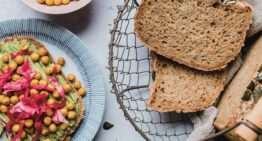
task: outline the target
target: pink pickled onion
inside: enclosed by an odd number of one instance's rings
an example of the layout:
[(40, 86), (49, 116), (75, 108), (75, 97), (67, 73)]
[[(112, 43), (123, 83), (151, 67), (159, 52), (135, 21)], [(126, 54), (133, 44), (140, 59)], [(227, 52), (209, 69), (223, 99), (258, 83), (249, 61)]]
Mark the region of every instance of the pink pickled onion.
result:
[(68, 123), (68, 122), (65, 118), (60, 111), (61, 110), (56, 110), (52, 118), (53, 121), (55, 122), (62, 123), (60, 122), (64, 123)]
[(48, 87), (45, 85), (31, 85), (31, 88), (39, 90), (45, 90), (51, 92), (53, 92), (55, 90)]
[(53, 84), (58, 92), (59, 92), (62, 98), (61, 102), (59, 103), (60, 102), (56, 102), (50, 105), (52, 108), (59, 109), (63, 108), (66, 104), (65, 94), (64, 90), (61, 85), (60, 86), (56, 77), (51, 77), (53, 78), (49, 77), (48, 79), (52, 84), (53, 82)]
[(13, 59), (18, 56), (21, 55), (30, 55), (34, 52), (32, 51), (27, 51), (25, 52), (21, 52), (11, 53), (10, 55), (12, 59)]
[(28, 57), (25, 61), (25, 63), (20, 67), (19, 71), (26, 79), (30, 80), (34, 77), (35, 73), (31, 67)]
[(18, 80), (14, 82), (6, 83), (3, 87), (4, 91), (3, 93), (5, 94), (9, 92), (17, 91), (21, 91), (29, 87), (29, 83), (28, 80), (23, 77)]
[(6, 72), (2, 73), (2, 75), (0, 77), (0, 88), (1, 90), (3, 86), (4, 86), (8, 79), (12, 74), (13, 71), (10, 67)]

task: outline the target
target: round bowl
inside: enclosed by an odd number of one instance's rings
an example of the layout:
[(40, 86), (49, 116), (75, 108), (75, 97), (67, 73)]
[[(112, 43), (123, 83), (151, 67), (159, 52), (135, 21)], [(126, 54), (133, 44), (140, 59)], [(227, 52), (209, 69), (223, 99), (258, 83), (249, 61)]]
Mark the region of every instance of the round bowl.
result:
[(38, 0), (22, 0), (23, 3), (28, 6), (35, 10), (43, 13), (55, 15), (64, 14), (70, 13), (78, 10), (82, 8), (87, 5), (87, 4), (91, 2), (91, 0), (74, 0), (69, 3), (70, 4), (65, 5), (53, 6), (49, 6), (45, 4), (40, 4), (36, 1)]

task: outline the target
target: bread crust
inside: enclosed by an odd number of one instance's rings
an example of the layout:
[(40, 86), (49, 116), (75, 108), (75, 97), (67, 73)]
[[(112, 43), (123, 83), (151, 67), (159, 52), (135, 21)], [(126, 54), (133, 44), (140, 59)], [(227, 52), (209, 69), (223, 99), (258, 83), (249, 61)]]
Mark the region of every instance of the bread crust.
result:
[[(59, 141), (63, 141), (67, 136), (71, 136), (77, 128), (81, 122), (84, 117), (84, 105), (83, 100), (81, 96), (77, 95), (77, 92), (75, 88), (74, 90), (74, 87), (72, 87), (73, 89), (73, 93), (76, 94), (78, 98), (77, 101), (78, 101), (77, 103), (79, 107), (78, 117), (77, 115), (77, 117), (75, 126), (74, 126), (71, 128), (69, 133), (64, 135), (63, 136)], [(40, 47), (44, 48), (48, 51), (48, 55), (50, 59), (51, 64), (52, 63), (56, 63), (55, 62), (53, 58), (46, 47), (41, 43), (33, 38), (34, 37), (28, 36), (13, 36), (5, 38), (4, 43), (12, 41), (16, 39), (19, 40), (30, 40), (31, 43), (36, 45), (37, 48), (41, 48)], [(63, 77), (67, 82), (67, 83), (71, 85), (71, 84), (66, 78), (62, 70), (61, 73), (61, 74)]]
[[(173, 54), (177, 53), (178, 52), (173, 53), (168, 50), (162, 49), (160, 48), (166, 48), (157, 46), (159, 47), (154, 46), (149, 43), (148, 42), (146, 38), (144, 38), (144, 33), (140, 31), (139, 22), (141, 15), (147, 8), (146, 2), (145, 1), (147, 0), (142, 0), (142, 1), (136, 12), (134, 19), (135, 21), (135, 31), (136, 35), (145, 46), (158, 54), (162, 55), (179, 63), (182, 64), (189, 66), (189, 67), (204, 71), (210, 71), (221, 70), (227, 67), (228, 63), (235, 59), (240, 52), (243, 45), (241, 46), (237, 46), (237, 49), (233, 52), (228, 54), (226, 58), (221, 62), (211, 66), (206, 64), (193, 61), (190, 61), (186, 60), (183, 58)], [(252, 20), (251, 20), (253, 15), (252, 8), (247, 2), (243, 1), (239, 1), (236, 3), (236, 7), (247, 9), (250, 11), (249, 19), (248, 20), (250, 21), (249, 24), (253, 23), (252, 22)], [(246, 35), (246, 32), (245, 32), (242, 37), (241, 36), (243, 43)], [(243, 31), (247, 31), (249, 28), (248, 26), (247, 28), (243, 29)], [(219, 0), (216, 1), (220, 2)]]

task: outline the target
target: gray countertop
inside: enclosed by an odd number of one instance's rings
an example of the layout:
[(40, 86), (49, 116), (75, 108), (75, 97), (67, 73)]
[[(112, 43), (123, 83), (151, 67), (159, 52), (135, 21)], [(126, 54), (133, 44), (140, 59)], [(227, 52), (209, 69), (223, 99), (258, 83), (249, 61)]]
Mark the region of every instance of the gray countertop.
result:
[(93, 0), (90, 4), (79, 11), (69, 14), (56, 16), (43, 14), (33, 10), (24, 5), (20, 0), (0, 0), (0, 20), (20, 18), (39, 18), (49, 20), (53, 22), (61, 25), (65, 27), (74, 33), (84, 41), (95, 58), (96, 59), (103, 74), (106, 88), (106, 104), (105, 113), (104, 117), (103, 122), (107, 121), (113, 123), (114, 127), (112, 129), (105, 131), (101, 127), (95, 139), (97, 141), (139, 141), (143, 139), (135, 130), (131, 125), (124, 117), (123, 112), (119, 108), (114, 95), (110, 93), (111, 84), (109, 82), (109, 72), (106, 68), (108, 64), (108, 45), (110, 38), (109, 30), (113, 28), (113, 19), (116, 17), (117, 11), (116, 5), (119, 5), (123, 3), (123, 0)]

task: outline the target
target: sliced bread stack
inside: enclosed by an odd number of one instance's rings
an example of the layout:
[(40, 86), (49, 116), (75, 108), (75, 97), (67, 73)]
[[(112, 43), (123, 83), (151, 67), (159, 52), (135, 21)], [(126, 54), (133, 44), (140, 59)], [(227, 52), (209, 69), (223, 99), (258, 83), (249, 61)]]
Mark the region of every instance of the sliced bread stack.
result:
[(135, 32), (139, 39), (143, 42), (145, 46), (156, 53), (152, 55), (152, 65), (156, 75), (155, 81), (150, 87), (150, 99), (148, 102), (148, 106), (157, 111), (164, 112), (174, 111), (181, 112), (193, 112), (202, 110), (214, 104), (224, 88), (228, 74), (228, 64), (236, 58), (244, 44), (246, 33), (252, 21), (252, 8), (245, 2), (237, 2), (234, 4), (225, 5), (219, 0), (142, 0), (135, 16)]

